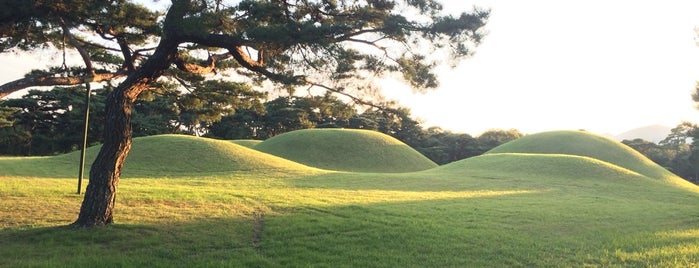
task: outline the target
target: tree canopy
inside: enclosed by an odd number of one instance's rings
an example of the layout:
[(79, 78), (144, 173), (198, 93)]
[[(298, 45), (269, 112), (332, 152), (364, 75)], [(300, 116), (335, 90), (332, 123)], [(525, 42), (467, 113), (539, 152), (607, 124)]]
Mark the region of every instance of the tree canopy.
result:
[[(416, 90), (436, 89), (438, 82), (434, 67), (442, 63), (453, 63), (470, 55), (481, 39), (481, 28), (485, 25), (489, 11), (475, 10), (457, 15), (444, 14), (442, 6), (435, 0), (359, 0), (353, 1), (321, 0), (248, 0), (234, 1), (212, 0), (173, 0), (165, 12), (154, 11), (140, 4), (124, 0), (74, 0), (42, 1), (8, 0), (0, 4), (0, 52), (29, 51), (46, 49), (75, 50), (82, 60), (82, 66), (68, 66), (65, 60), (59, 60), (44, 68), (35, 70), (23, 77), (0, 86), (0, 97), (25, 88), (41, 86), (76, 85), (88, 82), (103, 82), (107, 85), (116, 85), (105, 100), (104, 144), (91, 168), (90, 180), (76, 225), (86, 227), (110, 224), (113, 220), (112, 211), (122, 167), (131, 145), (131, 109), (140, 95), (163, 83), (176, 83), (185, 91), (209, 86), (221, 89), (201, 99), (215, 98), (217, 94), (239, 97), (244, 93), (229, 89), (237, 83), (252, 83), (259, 86), (271, 83), (291, 91), (331, 92), (355, 102), (378, 107), (364, 93), (374, 91), (372, 78), (397, 75)], [(207, 118), (192, 118), (192, 122), (206, 122)], [(215, 106), (215, 100), (201, 107), (206, 108)]]
[[(84, 82), (87, 76), (93, 81), (106, 81), (125, 76), (143, 65), (149, 58), (153, 58), (158, 44), (168, 44), (168, 56), (162, 59), (160, 71), (167, 70), (171, 64), (181, 71), (197, 74), (204, 74), (224, 69), (233, 69), (258, 81), (268, 80), (289, 86), (314, 86), (340, 92), (371, 87), (366, 78), (397, 73), (416, 89), (421, 90), (438, 87), (438, 83), (432, 67), (440, 63), (461, 59), (471, 54), (473, 48), (481, 39), (480, 29), (484, 26), (488, 11), (476, 10), (456, 16), (441, 16), (442, 7), (438, 2), (430, 0), (410, 1), (391, 1), (383, 0), (361, 1), (173, 1), (165, 16), (140, 4), (122, 0), (103, 1), (87, 0), (41, 1), (9, 0), (0, 4), (4, 13), (0, 15), (0, 52), (51, 48), (60, 49), (73, 48), (82, 56), (85, 66), (66, 66), (65, 61), (58, 61), (46, 69), (38, 70), (23, 78), (0, 86), (0, 97), (20, 89), (35, 86), (76, 85)], [(182, 76), (177, 69), (158, 74), (172, 77)]]

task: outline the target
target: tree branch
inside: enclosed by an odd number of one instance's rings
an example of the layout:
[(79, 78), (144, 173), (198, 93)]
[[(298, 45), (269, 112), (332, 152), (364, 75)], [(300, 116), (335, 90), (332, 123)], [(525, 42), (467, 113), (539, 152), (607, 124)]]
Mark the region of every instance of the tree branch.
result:
[[(223, 34), (209, 34), (207, 35), (182, 35), (178, 36), (180, 41), (193, 43), (204, 46), (227, 49), (232, 57), (243, 67), (249, 70), (262, 75), (275, 82), (286, 84), (294, 84), (298, 85), (305, 84), (303, 78), (306, 76), (291, 76), (273, 72), (266, 68), (262, 54), (258, 54), (258, 60), (253, 60), (244, 50), (245, 47), (254, 47), (254, 44), (235, 36)], [(194, 67), (195, 74), (199, 71)], [(178, 68), (182, 69), (179, 65)], [(186, 68), (186, 66), (181, 66)]]
[(88, 76), (94, 76), (94, 72), (90, 58), (89, 53), (82, 47), (80, 43), (70, 32), (70, 30), (63, 18), (60, 18), (60, 24), (65, 36), (67, 37), (70, 44), (74, 46), (79, 53), (85, 64), (86, 70)]
[(124, 37), (119, 35), (120, 36), (116, 36), (116, 40), (118, 45), (119, 45), (121, 51), (124, 58), (124, 60), (123, 67), (127, 69), (129, 71), (133, 71), (135, 70), (135, 66), (134, 62), (136, 57), (132, 54), (131, 50), (125, 38)]
[(304, 82), (312, 87), (319, 87), (329, 91), (346, 97), (350, 99), (355, 103), (375, 108), (384, 111), (392, 111), (392, 109), (388, 107), (384, 106), (371, 102), (362, 99), (346, 92), (340, 89), (335, 88), (319, 83), (312, 81), (308, 79), (304, 79)]
[(99, 44), (94, 43), (84, 40), (75, 38), (80, 42), (81, 42), (83, 46), (88, 46), (115, 52), (121, 52), (121, 50), (119, 49), (113, 48)]
[(386, 28), (370, 28), (366, 29), (361, 29), (356, 31), (350, 32), (343, 34), (336, 38), (339, 41), (344, 41), (349, 39), (363, 34), (372, 33), (380, 33), (386, 30)]
[[(132, 53), (128, 43), (124, 37), (124, 36), (115, 31), (111, 26), (99, 25), (93, 25), (96, 31), (103, 39), (111, 41), (116, 41), (120, 49), (119, 50), (124, 58), (123, 67), (130, 71), (134, 71), (135, 69), (134, 60), (135, 62), (135, 57)], [(106, 35), (112, 35), (110, 37)]]
[(171, 77), (175, 80), (181, 85), (188, 91), (191, 93), (193, 93), (193, 90), (190, 88), (193, 86), (186, 81), (176, 75), (172, 75)]
[(179, 38), (182, 43), (193, 43), (204, 46), (212, 47), (225, 48), (241, 46), (251, 46), (253, 45), (243, 39), (231, 35), (223, 34), (214, 34), (200, 35), (193, 34), (189, 35), (180, 35)]
[(210, 55), (207, 61), (207, 65), (201, 65), (193, 63), (188, 63), (185, 58), (181, 55), (175, 58), (174, 62), (178, 69), (191, 73), (203, 75), (208, 73), (215, 72), (215, 65), (217, 61), (224, 60), (233, 56), (229, 53), (223, 53), (221, 54)]
[[(376, 42), (378, 41), (371, 41), (360, 39), (351, 38), (347, 38), (343, 40), (347, 41), (369, 45), (375, 47), (380, 50), (387, 52), (387, 48), (379, 45)], [(384, 38), (379, 39), (380, 40)]]
[[(14, 92), (31, 87), (77, 85), (87, 82), (86, 77), (57, 77), (53, 74), (40, 76), (27, 77), (0, 85), (0, 99), (1, 99)], [(125, 76), (127, 72), (121, 71), (120, 72), (110, 73), (103, 73), (93, 74), (92, 78), (92, 82), (99, 82), (117, 78)]]
[(244, 51), (242, 46), (238, 46), (233, 48), (229, 48), (229, 52), (238, 63), (245, 68), (254, 72), (262, 75), (266, 77), (275, 82), (286, 84), (290, 84), (301, 85), (306, 83), (305, 76), (290, 76), (277, 73), (271, 71), (266, 68), (263, 62), (253, 60), (248, 54)]

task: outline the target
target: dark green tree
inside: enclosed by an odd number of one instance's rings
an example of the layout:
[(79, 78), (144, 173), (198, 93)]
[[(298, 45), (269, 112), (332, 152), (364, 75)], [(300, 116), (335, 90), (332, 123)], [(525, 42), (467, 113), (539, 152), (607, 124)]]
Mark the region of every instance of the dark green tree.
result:
[(180, 96), (179, 92), (165, 87), (156, 87), (140, 95), (138, 99), (134, 102), (132, 114), (132, 126), (133, 136), (145, 136), (163, 134), (172, 134), (179, 133), (178, 125), (180, 125), (179, 118), (180, 113), (178, 107), (177, 102)]
[(0, 155), (27, 155), (29, 152), (28, 148), (31, 143), (31, 134), (23, 127), (21, 123), (18, 124), (15, 114), (21, 111), (20, 108), (14, 107), (7, 107), (5, 102), (0, 102)]
[(249, 109), (253, 106), (261, 106), (260, 100), (265, 94), (253, 90), (249, 85), (242, 83), (238, 83), (207, 80), (197, 84), (199, 86), (189, 86), (189, 92), (179, 96), (175, 103), (179, 114), (176, 127), (182, 130), (184, 133), (199, 136), (207, 132), (211, 125), (220, 121), (223, 116), (234, 113), (236, 109)]
[(698, 129), (697, 125), (689, 122), (682, 122), (679, 125), (672, 129), (670, 134), (663, 140), (659, 142), (659, 145), (666, 149), (672, 156), (669, 162), (664, 166), (679, 176), (689, 180), (696, 181), (698, 170), (699, 172), (699, 149), (697, 146), (697, 138)]
[(690, 181), (699, 182), (699, 149), (697, 142), (699, 139), (699, 129), (694, 123), (684, 122), (672, 129), (670, 134), (663, 140), (657, 144), (652, 142), (641, 139), (627, 140), (621, 142), (625, 144), (639, 152), (653, 161), (657, 164), (664, 167), (679, 176)]
[(352, 117), (348, 120), (348, 128), (356, 129), (377, 130), (379, 126), (374, 117), (366, 115), (367, 114), (359, 114)]
[(689, 122), (683, 122), (676, 126), (675, 128), (671, 129), (671, 133), (664, 139), (658, 143), (659, 145), (678, 146), (687, 144), (693, 132), (697, 127), (696, 125)]
[(225, 116), (218, 122), (212, 124), (206, 136), (214, 138), (233, 140), (234, 139), (261, 139), (260, 134), (266, 126), (265, 113), (263, 109), (258, 110), (252, 109), (238, 109), (232, 114)]
[(325, 128), (348, 127), (350, 118), (356, 115), (356, 110), (354, 106), (344, 102), (332, 95), (327, 94), (320, 96), (292, 97), (280, 97), (264, 103), (263, 107), (255, 106), (245, 109), (237, 109), (218, 122), (214, 122), (207, 130), (210, 137), (232, 139), (266, 139), (282, 133), (300, 129), (315, 128)]
[(477, 138), (480, 148), (481, 153), (484, 153), (500, 145), (519, 138), (523, 136), (521, 132), (516, 129), (503, 130), (501, 129), (494, 129), (486, 131), (478, 136)]
[(484, 25), (489, 12), (477, 11), (456, 16), (442, 15), (442, 6), (434, 0), (364, 0), (360, 1), (296, 0), (245, 0), (232, 4), (214, 0), (174, 0), (162, 17), (142, 6), (123, 0), (86, 0), (40, 1), (8, 0), (0, 3), (0, 51), (16, 49), (31, 50), (49, 46), (60, 48), (64, 46), (74, 48), (83, 59), (84, 67), (61, 68), (60, 61), (57, 66), (0, 86), (0, 97), (20, 89), (35, 86), (79, 84), (91, 81), (105, 81), (118, 77), (125, 78), (107, 97), (105, 111), (109, 124), (105, 125), (104, 143), (91, 168), (90, 179), (78, 218), (74, 225), (86, 227), (112, 224), (116, 190), (124, 162), (131, 147), (131, 111), (139, 95), (163, 78), (177, 79), (178, 71), (201, 75), (232, 69), (256, 82), (268, 81), (292, 89), (309, 89), (335, 92), (358, 102), (368, 103), (368, 99), (356, 93), (370, 91), (370, 78), (398, 72), (416, 90), (435, 88), (438, 82), (432, 68), (442, 60), (454, 61), (469, 56), (481, 37), (479, 31)]
[(315, 123), (309, 119), (310, 114), (306, 111), (294, 105), (294, 98), (290, 97), (281, 97), (265, 103), (264, 126), (256, 132), (256, 139), (265, 139), (287, 132), (300, 129), (315, 128)]
[(11, 118), (12, 114), (16, 113), (16, 108), (6, 107), (0, 106), (0, 128), (9, 127), (13, 126), (14, 124), (14, 119)]
[(427, 130), (427, 142), (425, 143), (426, 147), (418, 147), (418, 151), (420, 151), (428, 157), (440, 165), (467, 158), (479, 155), (482, 153), (477, 139), (468, 134), (462, 133), (453, 133), (449, 131), (445, 131), (437, 127), (432, 127)]
[(638, 138), (640, 139), (627, 140), (623, 140), (622, 143), (632, 148), (645, 156), (656, 163), (668, 169), (673, 169), (670, 167), (671, 163), (677, 156), (676, 150), (667, 146), (662, 146), (650, 141), (645, 140)]
[[(49, 155), (73, 151), (81, 145), (83, 136), (82, 128), (78, 127), (84, 119), (84, 101), (85, 89), (81, 87), (57, 87), (49, 91), (30, 90), (23, 98), (0, 101), (0, 109), (6, 111), (3, 121), (11, 122), (0, 128), (0, 149), (0, 154), (27, 155)], [(104, 117), (103, 109), (104, 93), (102, 95), (96, 94), (92, 97), (97, 101), (91, 103), (91, 109), (97, 111), (91, 114), (92, 120), (103, 121)], [(92, 125), (87, 143), (93, 144), (99, 140), (102, 134), (100, 125)]]
[(294, 106), (305, 111), (305, 112), (309, 114), (308, 119), (314, 123), (317, 128), (330, 128), (347, 127), (349, 123), (349, 119), (357, 114), (357, 111), (354, 105), (342, 101), (330, 93), (320, 96), (312, 96), (294, 99)]
[(412, 146), (419, 143), (424, 137), (422, 136), (424, 131), (420, 122), (412, 118), (410, 110), (404, 107), (395, 107), (397, 108), (383, 109), (370, 109), (366, 110), (358, 116), (355, 116), (355, 122), (352, 124), (357, 124), (361, 128), (375, 130), (394, 137)]

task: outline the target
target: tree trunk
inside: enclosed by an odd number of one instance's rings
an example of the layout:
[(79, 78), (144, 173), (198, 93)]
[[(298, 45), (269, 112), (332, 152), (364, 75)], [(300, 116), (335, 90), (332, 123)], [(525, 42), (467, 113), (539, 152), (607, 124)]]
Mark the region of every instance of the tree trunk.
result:
[(78, 219), (73, 225), (83, 227), (103, 226), (113, 223), (113, 212), (116, 196), (116, 191), (123, 165), (131, 147), (131, 109), (133, 101), (125, 96), (122, 85), (110, 94), (106, 101), (106, 115), (104, 143), (98, 155), (93, 164), (90, 172), (89, 181)]
[(79, 227), (93, 227), (107, 225), (113, 223), (113, 213), (116, 197), (116, 192), (123, 166), (131, 147), (132, 136), (131, 119), (131, 109), (139, 94), (146, 89), (162, 75), (163, 71), (169, 67), (177, 53), (177, 42), (170, 40), (163, 39), (156, 50), (143, 65), (143, 66), (133, 73), (112, 92), (111, 92), (106, 100), (106, 119), (104, 131), (104, 143), (91, 167), (89, 181), (78, 218), (72, 225)]

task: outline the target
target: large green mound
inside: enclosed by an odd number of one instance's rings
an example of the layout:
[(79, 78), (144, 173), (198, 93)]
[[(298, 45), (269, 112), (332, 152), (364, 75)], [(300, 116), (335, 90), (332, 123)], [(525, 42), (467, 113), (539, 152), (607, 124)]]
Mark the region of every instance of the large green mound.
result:
[(436, 167), (436, 164), (409, 146), (394, 138), (378, 132), (364, 130), (344, 129), (308, 129), (289, 132), (273, 137), (253, 147), (255, 149), (310, 166), (329, 170), (359, 172), (408, 172), (424, 170)]
[(536, 154), (558, 154), (582, 156), (598, 159), (641, 174), (650, 178), (659, 179), (682, 187), (697, 188), (694, 185), (678, 177), (631, 148), (621, 143), (602, 136), (583, 131), (550, 131), (526, 136), (497, 147), (485, 154), (515, 153)]
[(305, 170), (309, 168), (294, 162), (267, 154), (231, 142), (184, 135), (159, 135), (134, 139), (131, 153), (124, 166), (124, 176), (142, 176), (148, 174), (169, 174), (176, 175), (205, 173), (220, 173), (240, 171), (249, 171), (262, 172), (270, 170)]
[[(228, 172), (247, 171), (261, 172), (274, 171), (306, 171), (312, 168), (227, 141), (182, 135), (159, 135), (153, 136), (134, 138), (131, 151), (124, 166), (122, 177), (151, 177), (174, 176), (178, 177), (195, 175), (204, 176)], [(77, 177), (80, 152), (73, 152), (66, 154), (50, 157), (10, 157), (0, 158), (0, 175), (13, 176), (54, 177)], [(91, 163), (96, 156), (101, 146), (94, 146), (87, 149), (85, 177), (87, 176)]]
[(650, 179), (645, 176), (636, 172), (610, 163), (586, 156), (563, 154), (536, 154), (514, 153), (491, 153), (450, 163), (425, 172), (440, 174), (449, 174), (467, 177), (475, 177), (496, 179), (509, 178), (507, 179), (518, 178), (525, 179), (548, 178), (577, 180), (604, 179)]

